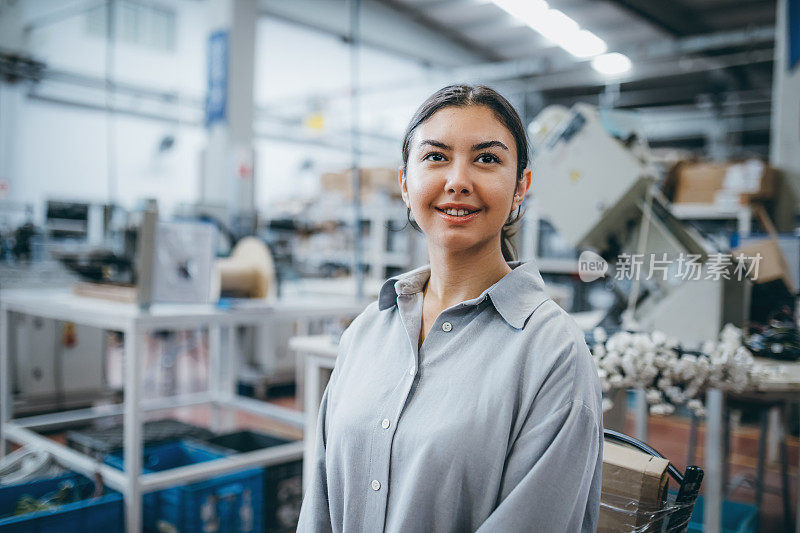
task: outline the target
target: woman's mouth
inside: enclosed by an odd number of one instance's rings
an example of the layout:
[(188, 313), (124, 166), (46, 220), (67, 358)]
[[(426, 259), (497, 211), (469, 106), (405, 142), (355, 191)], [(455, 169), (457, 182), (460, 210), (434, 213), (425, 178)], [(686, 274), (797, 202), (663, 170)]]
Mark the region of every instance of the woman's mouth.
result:
[(450, 208), (443, 209), (437, 207), (435, 208), (442, 218), (453, 223), (464, 223), (475, 218), (480, 211), (480, 209)]

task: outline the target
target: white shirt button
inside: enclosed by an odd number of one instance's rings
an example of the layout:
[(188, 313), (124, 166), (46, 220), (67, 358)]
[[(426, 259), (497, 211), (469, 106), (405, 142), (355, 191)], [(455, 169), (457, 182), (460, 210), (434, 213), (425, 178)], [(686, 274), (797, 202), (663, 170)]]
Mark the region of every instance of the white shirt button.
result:
[(415, 372), (414, 369), (414, 367), (410, 367), (412, 368), (409, 368), (409, 374), (413, 376)]
[(373, 480), (371, 484), (372, 489), (376, 491), (380, 490), (381, 485), (379, 481), (377, 480)]
[(448, 332), (452, 330), (452, 324), (449, 322), (444, 322), (442, 325), (442, 329), (444, 332)]
[(382, 428), (387, 429), (390, 427), (390, 421), (388, 418), (384, 418), (381, 423)]

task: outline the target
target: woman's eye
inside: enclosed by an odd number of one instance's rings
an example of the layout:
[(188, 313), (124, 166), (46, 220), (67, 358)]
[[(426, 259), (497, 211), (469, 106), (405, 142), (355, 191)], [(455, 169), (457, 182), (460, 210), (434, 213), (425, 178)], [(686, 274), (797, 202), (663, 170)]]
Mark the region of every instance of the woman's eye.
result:
[(422, 159), (437, 162), (441, 162), (446, 160), (443, 154), (437, 152), (433, 152), (428, 154)]
[(484, 153), (486, 154), (481, 154), (477, 159), (478, 162), (483, 163), (500, 163), (499, 157), (498, 159), (494, 154), (488, 153)]

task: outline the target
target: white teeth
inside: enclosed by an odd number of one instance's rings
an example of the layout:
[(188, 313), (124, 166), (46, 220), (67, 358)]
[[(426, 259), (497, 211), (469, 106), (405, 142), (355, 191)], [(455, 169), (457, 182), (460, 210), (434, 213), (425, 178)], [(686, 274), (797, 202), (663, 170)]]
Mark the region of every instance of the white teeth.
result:
[(447, 209), (443, 211), (448, 215), (455, 216), (464, 216), (470, 213), (471, 212), (465, 209)]

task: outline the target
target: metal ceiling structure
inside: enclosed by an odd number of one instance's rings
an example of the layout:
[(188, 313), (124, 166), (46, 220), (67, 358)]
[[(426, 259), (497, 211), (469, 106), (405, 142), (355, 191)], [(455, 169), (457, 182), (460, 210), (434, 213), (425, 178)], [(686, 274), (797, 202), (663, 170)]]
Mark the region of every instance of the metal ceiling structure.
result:
[[(672, 0), (668, 2), (645, 0), (548, 0), (549, 6), (559, 10), (605, 41), (610, 52), (622, 52), (632, 59), (633, 69), (627, 74), (611, 82), (594, 72), (587, 60), (578, 60), (488, 0), (377, 0), (383, 4), (441, 31), (441, 35), (455, 35), (459, 43), (477, 55), (499, 57), (501, 62), (475, 67), (474, 72), (496, 70), (485, 78), (525, 97), (525, 115), (532, 116), (545, 105), (557, 103), (569, 106), (578, 101), (599, 104), (610, 85), (614, 92), (613, 106), (618, 108), (657, 111), (660, 117), (671, 110), (682, 116), (694, 110), (702, 117), (719, 116), (721, 128), (730, 119), (753, 126), (732, 133), (734, 155), (749, 153), (767, 154), (774, 46), (775, 2), (768, 0)], [(706, 139), (691, 128), (684, 133), (677, 128), (666, 128), (672, 133), (654, 142), (690, 148), (704, 147)]]
[[(609, 51), (625, 53), (633, 63), (631, 71), (611, 80), (594, 71), (588, 59), (577, 59), (488, 0), (359, 0), (361, 44), (414, 61), (425, 67), (423, 77), (357, 88), (363, 96), (400, 89), (423, 88), (409, 96), (415, 106), (421, 93), (455, 81), (492, 84), (512, 99), (529, 122), (547, 104), (571, 105), (579, 101), (641, 111), (643, 115), (662, 122), (669, 116), (714, 120), (714, 134), (703, 134), (696, 121), (676, 119), (671, 127), (650, 127), (652, 145), (682, 147), (709, 154), (709, 142), (729, 138), (727, 149), (714, 148), (713, 152), (723, 157), (751, 154), (768, 154), (775, 27), (775, 4), (774, 0), (548, 0), (549, 6), (559, 10), (607, 42)], [(259, 14), (326, 33), (349, 42), (348, 0), (258, 0)], [(311, 84), (307, 94), (291, 94), (260, 107), (257, 118), (284, 128), (288, 123), (300, 125), (312, 102), (347, 100), (353, 88), (347, 86), (318, 95)], [(392, 145), (394, 133), (384, 131), (384, 145)], [(165, 101), (160, 94), (152, 94), (155, 103)], [(59, 73), (47, 71), (46, 79), (57, 78)], [(0, 72), (8, 72), (10, 67), (0, 61)], [(109, 87), (118, 92), (125, 88), (116, 83)], [(153, 91), (135, 90), (142, 98)], [(376, 142), (380, 136), (373, 131), (369, 135)], [(195, 103), (180, 100), (194, 109)], [(390, 99), (400, 102), (403, 95)], [(55, 96), (41, 93), (42, 98)]]
[[(529, 120), (548, 104), (571, 105), (579, 101), (645, 111), (658, 111), (647, 115), (662, 118), (672, 111), (679, 117), (696, 111), (698, 117), (719, 117), (717, 126), (724, 130), (730, 122), (737, 124), (730, 133), (730, 149), (713, 151), (727, 156), (768, 153), (775, 28), (775, 1), (764, 0), (548, 0), (549, 7), (557, 9), (605, 41), (610, 52), (623, 52), (634, 63), (629, 73), (614, 79), (605, 78), (592, 68), (588, 59), (577, 59), (511, 15), (490, 0), (362, 0), (362, 43), (421, 62), (431, 69), (425, 80), (407, 80), (404, 85), (458, 80), (493, 84), (510, 96)], [(346, 0), (299, 0), (291, 2), (260, 0), (261, 15), (293, 22), (347, 39)], [(670, 134), (651, 139), (655, 145), (675, 146), (702, 151), (710, 141), (693, 127), (682, 133), (680, 128), (653, 128)], [(363, 95), (392, 87), (360, 87)], [(715, 132), (714, 139), (725, 138), (725, 132)]]

